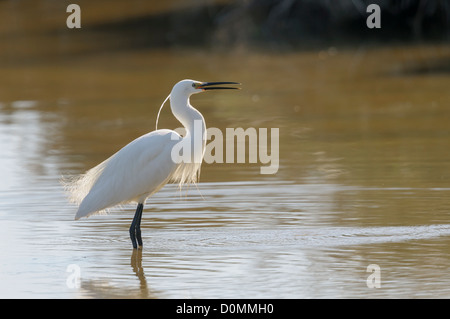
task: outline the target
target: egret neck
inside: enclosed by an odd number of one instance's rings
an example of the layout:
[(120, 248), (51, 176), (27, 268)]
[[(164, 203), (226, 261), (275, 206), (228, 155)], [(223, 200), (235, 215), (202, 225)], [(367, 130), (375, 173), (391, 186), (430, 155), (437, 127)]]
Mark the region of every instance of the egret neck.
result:
[[(188, 151), (190, 155), (189, 158), (192, 163), (201, 163), (204, 153), (206, 145), (206, 126), (204, 118), (202, 114), (190, 104), (190, 93), (174, 88), (170, 95), (170, 102), (172, 113), (177, 119), (186, 129), (186, 133), (182, 141), (183, 145), (183, 150), (184, 152)], [(186, 154), (184, 154), (184, 158), (186, 159)]]

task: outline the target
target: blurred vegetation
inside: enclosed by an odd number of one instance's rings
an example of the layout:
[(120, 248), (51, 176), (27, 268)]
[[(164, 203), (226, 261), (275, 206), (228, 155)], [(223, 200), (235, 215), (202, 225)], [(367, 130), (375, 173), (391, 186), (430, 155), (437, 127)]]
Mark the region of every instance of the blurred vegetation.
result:
[[(142, 0), (99, 0), (95, 1), (81, 0), (24, 0), (20, 1), (2, 0), (0, 6), (0, 62), (26, 62), (27, 55), (33, 55), (33, 58), (52, 59), (61, 55), (118, 50), (181, 47), (195, 47), (221, 49), (242, 48), (297, 49), (348, 45), (422, 42), (426, 41), (447, 42), (450, 38), (450, 1), (446, 0), (249, 0), (174, 0), (161, 2)], [(66, 6), (71, 3), (79, 4), (82, 11), (82, 28), (77, 30), (66, 28)], [(369, 29), (366, 25), (367, 14), (366, 9), (370, 3), (377, 3), (381, 9), (381, 29)]]
[[(380, 43), (399, 41), (404, 42), (430, 40), (448, 40), (450, 33), (450, 2), (445, 0), (343, 0), (339, 1), (321, 0), (251, 0), (245, 5), (239, 5), (239, 1), (230, 6), (227, 11), (222, 13), (218, 20), (218, 32), (222, 38), (229, 42), (240, 41), (294, 48), (315, 45), (328, 45), (343, 42), (349, 43), (374, 41)], [(373, 3), (378, 4), (381, 10), (381, 29), (369, 29), (366, 25), (367, 17), (371, 14), (366, 12), (368, 5)]]
[[(339, 43), (372, 42), (378, 43), (394, 42), (445, 41), (450, 38), (450, 2), (446, 0), (344, 0), (337, 1), (323, 0), (257, 0), (235, 1), (196, 1), (187, 6), (183, 5), (175, 6), (166, 11), (127, 18), (88, 26), (88, 30), (105, 33), (110, 32), (118, 34), (127, 39), (127, 45), (133, 47), (178, 46), (193, 46), (222, 47), (227, 46), (265, 47), (287, 49), (307, 48), (312, 46), (335, 45)], [(382, 13), (382, 27), (378, 29), (369, 29), (366, 25), (366, 19), (371, 14), (366, 12), (366, 7), (373, 2), (379, 5)]]

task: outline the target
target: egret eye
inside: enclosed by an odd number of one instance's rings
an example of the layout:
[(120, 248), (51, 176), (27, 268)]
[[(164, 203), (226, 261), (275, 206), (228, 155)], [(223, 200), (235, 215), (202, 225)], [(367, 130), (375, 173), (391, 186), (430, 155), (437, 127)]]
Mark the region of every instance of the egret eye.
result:
[(196, 86), (196, 84), (194, 83), (192, 83), (192, 87), (195, 88)]

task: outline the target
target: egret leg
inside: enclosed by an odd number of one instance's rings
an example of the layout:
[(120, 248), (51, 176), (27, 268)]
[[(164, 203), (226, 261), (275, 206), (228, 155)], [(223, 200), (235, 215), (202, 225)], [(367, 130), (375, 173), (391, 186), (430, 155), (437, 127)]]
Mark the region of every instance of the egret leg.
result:
[(140, 226), (142, 215), (143, 208), (143, 204), (139, 203), (136, 210), (134, 217), (129, 230), (130, 236), (132, 243), (134, 249), (137, 249), (139, 243), (139, 246), (142, 246), (142, 242)]
[(141, 207), (139, 215), (136, 226), (136, 237), (139, 248), (143, 246), (143, 242), (141, 236), (141, 227), (140, 229), (142, 215), (143, 211), (143, 204), (139, 204), (141, 205)]

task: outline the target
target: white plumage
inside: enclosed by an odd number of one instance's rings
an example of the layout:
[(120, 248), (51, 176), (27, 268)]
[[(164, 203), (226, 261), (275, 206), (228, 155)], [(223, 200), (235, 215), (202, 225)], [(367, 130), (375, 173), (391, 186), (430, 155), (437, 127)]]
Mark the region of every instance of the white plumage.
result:
[(143, 205), (147, 198), (159, 190), (168, 182), (176, 182), (182, 185), (188, 183), (194, 183), (198, 180), (206, 143), (206, 127), (204, 119), (201, 113), (190, 105), (189, 97), (193, 94), (212, 89), (235, 89), (231, 87), (216, 87), (212, 85), (229, 84), (239, 84), (234, 82), (201, 82), (190, 80), (183, 80), (176, 84), (169, 95), (172, 113), (182, 123), (186, 130), (186, 135), (182, 137), (174, 131), (165, 129), (156, 130), (140, 137), (131, 142), (107, 159), (84, 174), (66, 179), (64, 183), (70, 201), (79, 204), (75, 219), (105, 212), (111, 207), (133, 202), (138, 203), (138, 207), (130, 229), (130, 235), (134, 248), (138, 248), (136, 241), (142, 246), (142, 241), (140, 233), (140, 222)]
[(171, 140), (172, 130), (158, 130), (140, 137), (130, 143), (109, 158), (76, 179), (68, 188), (71, 195), (70, 200), (80, 205), (75, 218), (87, 217), (95, 213), (103, 213), (107, 208), (132, 202), (143, 203), (145, 199), (161, 188), (169, 181), (177, 167), (176, 163), (170, 161), (170, 149), (179, 141)]

